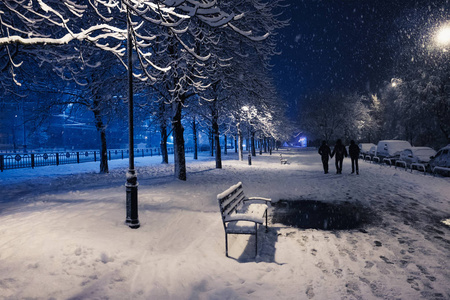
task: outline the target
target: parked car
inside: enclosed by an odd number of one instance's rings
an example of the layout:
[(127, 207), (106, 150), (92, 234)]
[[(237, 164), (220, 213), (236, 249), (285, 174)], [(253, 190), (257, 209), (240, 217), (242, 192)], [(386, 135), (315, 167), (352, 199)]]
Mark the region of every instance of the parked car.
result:
[(432, 156), (436, 155), (436, 151), (433, 149), (429, 147), (412, 147), (404, 150), (400, 153), (399, 160), (405, 162), (407, 167), (411, 167), (412, 162), (413, 163), (417, 163), (424, 164), (426, 168)]
[(360, 152), (363, 156), (369, 155), (369, 150), (370, 152), (371, 148), (376, 146), (375, 144), (371, 143), (361, 143), (357, 146), (359, 146)]
[[(430, 171), (433, 171), (435, 167), (439, 167), (450, 168), (450, 144), (442, 148), (430, 159), (429, 163)], [(436, 171), (444, 175), (450, 176), (450, 171), (440, 170), (441, 171)]]
[(378, 142), (376, 154), (382, 162), (384, 158), (388, 158), (393, 160), (392, 164), (393, 163), (399, 158), (400, 154), (400, 152), (404, 150), (404, 149), (411, 148), (411, 144), (407, 141), (401, 140), (383, 140), (379, 142)]
[(377, 146), (375, 145), (371, 147), (368, 153), (369, 157), (370, 155), (371, 161), (375, 155), (376, 157), (376, 154)]

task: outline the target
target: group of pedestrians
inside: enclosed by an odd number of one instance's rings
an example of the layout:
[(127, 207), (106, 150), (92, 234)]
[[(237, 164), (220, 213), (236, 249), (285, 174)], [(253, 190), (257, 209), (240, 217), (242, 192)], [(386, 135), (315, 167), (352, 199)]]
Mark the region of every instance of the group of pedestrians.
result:
[(328, 165), (328, 160), (334, 156), (335, 158), (336, 174), (342, 174), (342, 168), (344, 157), (348, 157), (350, 155), (352, 166), (352, 174), (356, 172), (359, 176), (359, 169), (358, 162), (360, 151), (358, 145), (356, 145), (354, 140), (351, 140), (348, 153), (346, 148), (343, 144), (341, 139), (338, 139), (332, 151), (324, 140), (318, 151), (321, 156), (322, 161), (323, 165), (324, 173), (327, 174), (329, 170)]

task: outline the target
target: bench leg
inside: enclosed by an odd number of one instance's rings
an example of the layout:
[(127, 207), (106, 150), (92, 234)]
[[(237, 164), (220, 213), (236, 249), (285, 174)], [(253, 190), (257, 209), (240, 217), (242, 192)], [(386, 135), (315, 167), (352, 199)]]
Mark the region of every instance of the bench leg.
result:
[(258, 252), (258, 229), (257, 225), (255, 225), (256, 229), (255, 236), (255, 257), (257, 256)]
[(226, 257), (228, 257), (228, 242), (227, 233), (225, 233), (225, 241), (226, 253)]
[(265, 231), (267, 234), (268, 230), (268, 213), (266, 209), (265, 213), (266, 219)]

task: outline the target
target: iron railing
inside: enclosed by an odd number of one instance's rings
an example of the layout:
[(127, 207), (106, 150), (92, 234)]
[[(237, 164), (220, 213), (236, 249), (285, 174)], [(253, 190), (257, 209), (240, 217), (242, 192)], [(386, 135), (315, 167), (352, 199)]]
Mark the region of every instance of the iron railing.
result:
[[(97, 162), (100, 158), (100, 151), (92, 150), (86, 150), (84, 151), (64, 151), (35, 153), (12, 153), (0, 154), (0, 168), (1, 172), (11, 169), (28, 168), (33, 168), (43, 166), (70, 164), (89, 162)], [(153, 148), (135, 149), (135, 157), (161, 156), (161, 149), (157, 147)], [(129, 150), (119, 149), (108, 150), (108, 160), (124, 159), (129, 157)], [(193, 152), (193, 147), (185, 147), (185, 152)], [(168, 154), (173, 154), (173, 148), (168, 148)]]

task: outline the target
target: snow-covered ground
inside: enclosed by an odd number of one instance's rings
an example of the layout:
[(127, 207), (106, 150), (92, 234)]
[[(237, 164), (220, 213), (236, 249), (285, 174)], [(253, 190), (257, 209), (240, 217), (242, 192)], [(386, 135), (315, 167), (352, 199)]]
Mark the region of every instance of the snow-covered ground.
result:
[[(252, 165), (237, 160), (234, 153), (224, 155), (223, 169), (216, 169), (212, 158), (203, 153), (198, 161), (187, 158), (188, 180), (184, 182), (173, 178), (173, 164), (161, 165), (158, 158), (136, 158), (139, 186), (139, 216), (141, 228), (134, 230), (125, 226), (125, 175), (128, 160), (110, 162), (110, 174), (97, 174), (98, 165), (94, 163), (5, 171), (0, 174), (0, 299), (313, 299), (450, 299), (450, 228), (439, 221), (450, 217), (450, 178), (434, 177), (373, 164), (360, 162), (360, 175), (350, 175), (350, 160), (344, 160), (343, 175), (335, 175), (333, 162), (329, 162), (331, 174), (323, 174), (319, 155), (314, 151), (281, 150), (291, 164), (281, 166), (278, 152), (254, 156)], [(216, 195), (239, 181), (243, 182), (247, 195), (269, 197), (275, 200), (318, 200), (323, 202), (357, 204), (370, 211), (371, 221), (359, 228), (344, 230), (297, 229), (280, 223), (270, 223), (269, 233), (260, 230), (258, 256), (254, 258), (254, 237), (243, 235), (229, 237), (230, 258), (225, 257), (224, 235)]]

